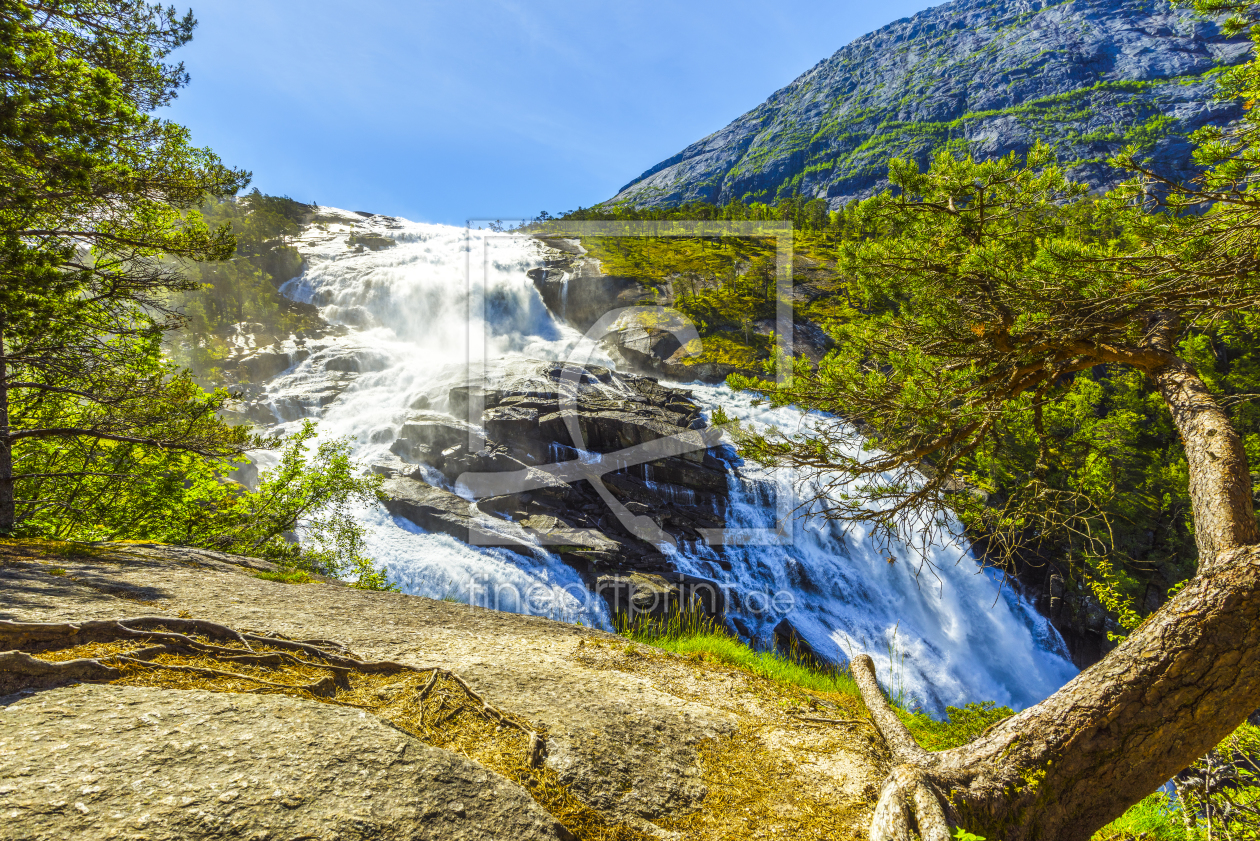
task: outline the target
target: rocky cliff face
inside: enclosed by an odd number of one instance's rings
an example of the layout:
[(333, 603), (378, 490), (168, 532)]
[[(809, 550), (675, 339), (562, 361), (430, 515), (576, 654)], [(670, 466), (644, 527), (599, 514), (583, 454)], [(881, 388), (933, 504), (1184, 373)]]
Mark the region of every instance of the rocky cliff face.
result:
[(889, 157), (910, 156), (923, 163), (941, 147), (985, 157), (1026, 152), (1038, 137), (1053, 143), (1075, 178), (1104, 188), (1122, 177), (1105, 160), (1130, 142), (1140, 144), (1160, 170), (1175, 177), (1191, 171), (1189, 134), (1204, 125), (1228, 123), (1240, 114), (1238, 103), (1215, 101), (1211, 70), (1247, 59), (1249, 42), (1224, 38), (1217, 25), (1162, 0), (955, 0), (886, 26), (849, 44), (770, 97), (765, 103), (636, 178), (611, 201), (668, 206), (695, 199), (724, 203), (734, 198), (765, 201), (791, 195), (825, 198), (833, 208), (883, 189)]

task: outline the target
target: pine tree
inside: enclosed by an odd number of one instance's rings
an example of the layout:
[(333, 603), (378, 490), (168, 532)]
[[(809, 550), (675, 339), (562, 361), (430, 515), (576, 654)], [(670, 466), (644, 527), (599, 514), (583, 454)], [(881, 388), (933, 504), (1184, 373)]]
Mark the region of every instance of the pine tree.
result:
[[(181, 320), (169, 305), (170, 293), (193, 287), (170, 258), (227, 259), (236, 247), (229, 229), (209, 230), (193, 209), (207, 197), (232, 196), (248, 182), (249, 174), (226, 167), (211, 151), (192, 147), (187, 129), (152, 116), (153, 110), (170, 102), (189, 78), (182, 65), (165, 61), (172, 51), (190, 40), (196, 20), (139, 0), (0, 0), (0, 72), (5, 94), (0, 104), (0, 389), (0, 533), (10, 533), (16, 521), (14, 447), (25, 441), (122, 441), (222, 458), (242, 451), (249, 437), (218, 422), (214, 414), (225, 396), (194, 395), (153, 361), (154, 340)], [(80, 401), (85, 422), (69, 426), (26, 426), (14, 423), (14, 408), (58, 395)]]

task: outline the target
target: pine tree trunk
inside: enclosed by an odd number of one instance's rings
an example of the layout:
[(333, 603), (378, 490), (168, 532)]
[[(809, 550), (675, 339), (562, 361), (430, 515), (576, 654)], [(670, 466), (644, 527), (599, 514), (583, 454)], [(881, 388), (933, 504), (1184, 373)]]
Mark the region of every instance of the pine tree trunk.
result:
[[(1198, 572), (1189, 584), (1101, 661), (1085, 671), (1045, 701), (1003, 721), (970, 745), (932, 755), (920, 749), (889, 710), (879, 690), (869, 658), (855, 658), (853, 668), (866, 700), (898, 763), (883, 790), (869, 834), (872, 841), (908, 840), (913, 826), (925, 841), (948, 838), (942, 819), (990, 839), (1083, 841), (1211, 749), (1260, 705), (1260, 555), (1247, 462), (1240, 438), (1193, 368), (1168, 352), (1167, 363), (1148, 372), (1171, 411), (1187, 454), (1199, 557)], [(1147, 346), (1167, 354), (1169, 341), (1156, 338)]]
[(0, 537), (7, 537), (12, 533), (15, 523), (15, 497), (13, 473), (12, 448), (10, 437), (10, 422), (7, 359), (3, 333), (4, 321), (0, 318)]

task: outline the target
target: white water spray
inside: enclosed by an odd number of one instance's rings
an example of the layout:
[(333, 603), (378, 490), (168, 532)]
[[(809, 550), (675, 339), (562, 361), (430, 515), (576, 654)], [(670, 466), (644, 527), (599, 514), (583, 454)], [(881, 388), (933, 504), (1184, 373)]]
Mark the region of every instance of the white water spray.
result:
[[(282, 287), (287, 296), (318, 305), (325, 320), (350, 328), (346, 335), (309, 344), (311, 355), (268, 384), (267, 396), (280, 419), (275, 431), (288, 431), (307, 416), (319, 416), (321, 437), (350, 436), (356, 443), (356, 456), (367, 464), (389, 456), (389, 447), (409, 412), (418, 407), (449, 412), (449, 388), (464, 384), (468, 362), (507, 357), (565, 360), (581, 336), (552, 318), (525, 273), (542, 261), (536, 242), (446, 226), (418, 224), (323, 209), (320, 218), (333, 220), (309, 227), (297, 244), (307, 262), (303, 274)], [(875, 659), (882, 677), (932, 709), (973, 700), (991, 700), (1021, 708), (1044, 698), (1075, 674), (1057, 634), (1046, 621), (952, 541), (932, 552), (938, 575), (914, 576), (920, 560), (909, 547), (894, 547), (892, 565), (860, 529), (844, 534), (832, 522), (797, 520), (790, 545), (729, 547), (721, 555), (703, 544), (682, 546), (672, 558), (680, 570), (720, 581), (729, 589), (731, 610), (763, 644), (784, 614), (766, 606), (774, 594), (789, 594), (791, 621), (820, 653), (837, 658), (865, 651)], [(407, 521), (376, 510), (362, 512), (371, 554), (405, 592), (607, 627), (610, 617), (601, 599), (588, 592), (575, 572), (541, 547), (531, 559), (505, 550), (470, 547), (444, 534), (427, 534)], [(741, 475), (755, 482), (732, 481), (728, 527), (762, 529), (773, 526), (772, 489), (786, 480), (741, 465)], [(743, 421), (793, 428), (802, 421), (799, 411), (754, 407), (750, 398), (721, 387), (687, 384), (707, 410), (719, 405)], [(352, 227), (389, 236), (397, 245), (380, 251), (356, 251), (346, 243)], [(484, 273), (484, 293), (469, 290), (469, 272)]]

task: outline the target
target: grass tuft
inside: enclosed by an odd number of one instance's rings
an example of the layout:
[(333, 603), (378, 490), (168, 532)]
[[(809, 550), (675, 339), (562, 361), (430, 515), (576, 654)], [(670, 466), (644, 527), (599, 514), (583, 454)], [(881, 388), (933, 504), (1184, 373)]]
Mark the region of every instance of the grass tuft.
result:
[(274, 571), (259, 571), (254, 573), (254, 577), (261, 579), (283, 583), (292, 584), (303, 584), (310, 583), (312, 580), (309, 574), (305, 571), (298, 569), (291, 569), (282, 567)]
[(1092, 841), (1180, 841), (1185, 841), (1200, 834), (1188, 832), (1183, 822), (1180, 809), (1176, 802), (1160, 791), (1148, 796), (1094, 835)]
[(619, 634), (635, 642), (656, 647), (669, 652), (738, 667), (779, 684), (798, 687), (817, 692), (844, 694), (860, 698), (860, 691), (847, 669), (821, 666), (807, 662), (801, 657), (766, 651), (756, 651), (732, 635), (715, 620), (707, 618), (697, 607), (674, 614), (664, 620), (641, 616), (632, 619), (623, 614), (615, 618), (614, 624)]
[(1013, 715), (1015, 711), (1005, 706), (997, 707), (994, 702), (969, 703), (961, 707), (947, 707), (945, 720), (936, 720), (921, 712), (908, 712), (901, 708), (897, 710), (900, 718), (920, 745), (930, 751), (940, 751), (962, 746), (976, 739), (995, 723)]

